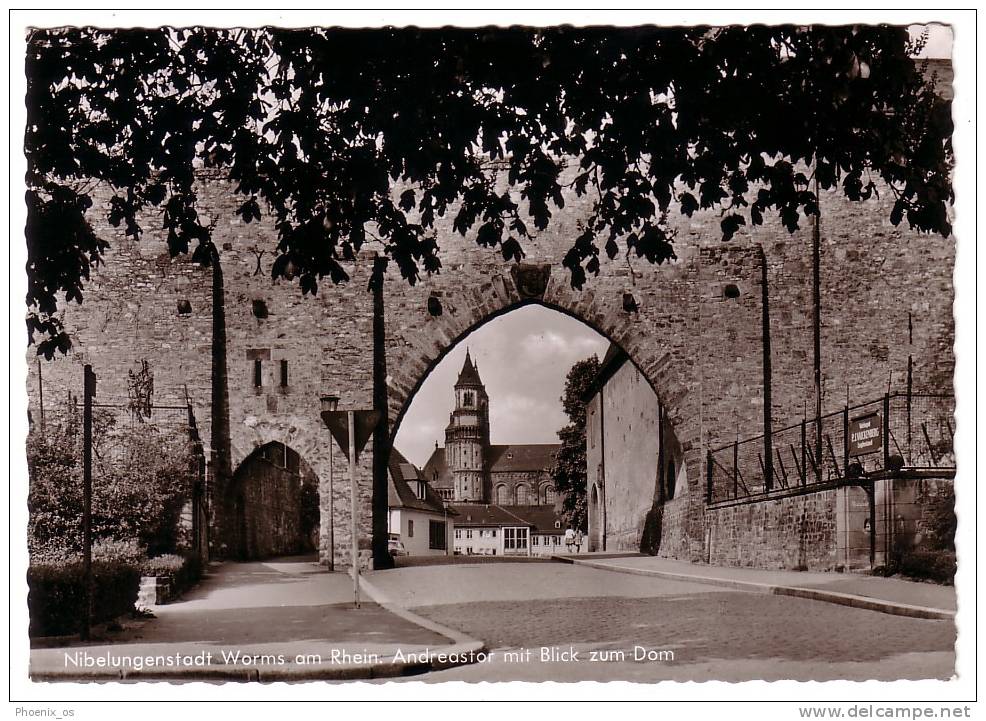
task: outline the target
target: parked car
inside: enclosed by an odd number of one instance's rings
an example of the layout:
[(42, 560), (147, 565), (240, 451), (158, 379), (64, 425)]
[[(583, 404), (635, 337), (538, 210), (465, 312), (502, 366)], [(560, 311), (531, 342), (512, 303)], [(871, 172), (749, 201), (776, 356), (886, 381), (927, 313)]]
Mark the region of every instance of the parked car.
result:
[(388, 551), (392, 557), (409, 555), (408, 554), (401, 541), (392, 539), (388, 541)]

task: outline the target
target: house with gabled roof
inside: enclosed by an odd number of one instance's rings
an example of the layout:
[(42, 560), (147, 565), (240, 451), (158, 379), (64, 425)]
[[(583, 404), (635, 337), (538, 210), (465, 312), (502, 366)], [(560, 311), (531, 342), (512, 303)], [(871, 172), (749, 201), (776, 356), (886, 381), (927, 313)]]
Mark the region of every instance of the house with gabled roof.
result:
[(388, 529), (389, 539), (400, 544), (400, 548), (409, 555), (419, 556), (428, 555), (452, 555), (452, 546), (449, 541), (452, 536), (455, 511), (449, 508), (416, 468), (396, 448), (391, 451), (389, 464), (388, 513)]

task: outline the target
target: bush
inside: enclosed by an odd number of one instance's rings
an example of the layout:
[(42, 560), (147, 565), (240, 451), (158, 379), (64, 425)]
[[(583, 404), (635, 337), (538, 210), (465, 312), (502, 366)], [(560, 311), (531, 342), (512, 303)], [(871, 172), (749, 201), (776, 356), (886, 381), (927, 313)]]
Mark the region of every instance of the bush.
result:
[[(190, 496), (194, 477), (191, 451), (187, 438), (179, 431), (164, 432), (149, 423), (117, 428), (111, 421), (94, 423), (94, 451), (92, 521), (93, 536), (97, 539), (136, 539), (152, 554), (173, 552), (177, 549), (179, 523), (182, 507)], [(57, 547), (80, 552), (82, 547), (81, 434), (76, 424), (70, 422), (63, 425), (49, 424), (44, 433), (36, 430), (29, 435), (27, 446), (29, 477), (29, 546), (32, 558), (48, 556)]]
[[(83, 564), (77, 560), (69, 563), (32, 565), (28, 571), (29, 594), (28, 599), (30, 618), (29, 635), (34, 636), (71, 634), (79, 631), (84, 609), (84, 579)], [(93, 562), (93, 624), (108, 621), (133, 610), (139, 590), (140, 574), (136, 566), (120, 561), (101, 560)]]
[(955, 512), (955, 499), (954, 486), (950, 483), (945, 483), (939, 492), (928, 501), (927, 508), (927, 516), (928, 544), (933, 550), (951, 552), (955, 550), (954, 542), (957, 525), (957, 518)]
[(170, 554), (160, 556), (148, 559), (141, 565), (141, 572), (143, 576), (161, 577), (168, 579), (172, 595), (177, 595), (195, 584), (201, 578), (201, 561), (193, 554), (184, 555)]
[[(84, 572), (82, 554), (53, 546), (32, 553), (28, 576), (29, 593), (28, 600), (30, 619), (29, 635), (59, 635), (79, 632), (83, 611)], [(108, 540), (94, 542), (92, 554), (93, 590), (93, 623), (101, 623), (133, 611), (139, 589), (141, 564), (146, 560), (139, 542), (134, 539), (116, 541)]]
[(921, 550), (911, 550), (900, 557), (896, 569), (900, 574), (916, 578), (931, 580), (946, 584), (953, 584), (956, 571), (956, 556), (954, 552), (934, 550), (927, 551)]

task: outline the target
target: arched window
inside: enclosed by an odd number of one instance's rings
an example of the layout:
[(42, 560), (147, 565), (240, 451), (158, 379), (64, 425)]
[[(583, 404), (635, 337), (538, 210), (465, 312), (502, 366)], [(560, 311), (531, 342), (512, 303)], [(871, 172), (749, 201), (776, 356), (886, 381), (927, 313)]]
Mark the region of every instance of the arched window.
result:
[(666, 499), (670, 500), (674, 498), (676, 481), (675, 465), (673, 461), (669, 463), (667, 470), (666, 483)]
[(507, 487), (505, 484), (499, 484), (495, 490), (495, 502), (499, 505), (505, 505), (509, 503), (509, 499)]
[(544, 488), (544, 504), (549, 505), (553, 505), (556, 501), (557, 495), (554, 487), (549, 485)]
[(526, 484), (518, 484), (515, 491), (517, 505), (527, 505), (529, 501), (529, 496), (528, 498), (529, 490)]

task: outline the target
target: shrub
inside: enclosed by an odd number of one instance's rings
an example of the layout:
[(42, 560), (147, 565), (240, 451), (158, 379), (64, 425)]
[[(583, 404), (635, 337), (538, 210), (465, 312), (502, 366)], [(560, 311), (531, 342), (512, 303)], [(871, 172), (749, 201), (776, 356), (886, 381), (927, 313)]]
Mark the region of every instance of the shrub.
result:
[(957, 519), (955, 511), (955, 499), (954, 486), (950, 483), (945, 483), (938, 493), (930, 499), (927, 505), (927, 516), (928, 544), (933, 550), (955, 552), (954, 542), (957, 525)]
[(953, 552), (936, 550), (912, 550), (902, 555), (898, 562), (897, 569), (902, 575), (935, 581), (946, 584), (953, 584), (956, 571), (956, 557)]
[[(55, 546), (50, 546), (33, 553), (28, 571), (30, 627), (29, 635), (58, 635), (78, 632), (83, 612), (84, 572), (82, 554)], [(139, 589), (140, 573), (139, 569), (145, 558), (141, 545), (134, 539), (122, 540), (102, 540), (94, 543), (92, 553), (93, 591), (93, 624), (107, 621), (133, 610)]]
[[(74, 560), (68, 563), (49, 563), (32, 565), (28, 571), (30, 627), (28, 632), (32, 636), (78, 633), (84, 610), (84, 575), (82, 562)], [(136, 566), (117, 560), (99, 560), (92, 563), (93, 579), (93, 623), (99, 623), (133, 611), (139, 589), (140, 575)]]
[[(177, 546), (180, 512), (191, 491), (193, 479), (192, 458), (188, 441), (181, 431), (164, 432), (149, 424), (138, 424), (118, 429), (111, 420), (94, 423), (94, 451), (92, 521), (93, 536), (97, 539), (136, 539), (151, 553), (174, 552)], [(81, 437), (77, 424), (70, 422), (61, 425), (49, 423), (44, 433), (36, 430), (29, 435), (27, 449), (30, 484), (29, 495), (29, 546), (32, 558), (48, 556), (57, 547), (80, 552), (82, 545), (81, 518), (82, 514)]]

